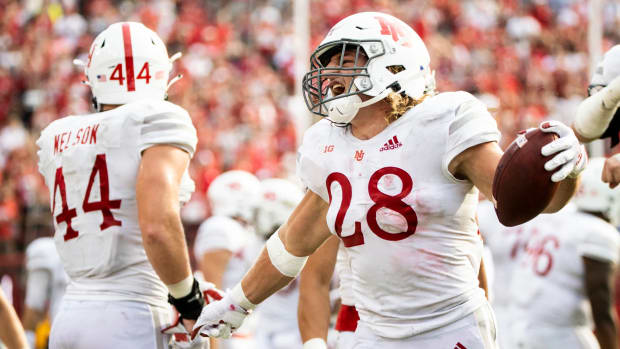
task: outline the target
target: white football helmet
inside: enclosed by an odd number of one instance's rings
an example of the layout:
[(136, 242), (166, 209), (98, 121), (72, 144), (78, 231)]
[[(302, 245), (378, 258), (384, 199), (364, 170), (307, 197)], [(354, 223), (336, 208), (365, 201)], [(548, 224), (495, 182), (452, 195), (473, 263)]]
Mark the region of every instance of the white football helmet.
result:
[(620, 75), (620, 45), (615, 45), (605, 53), (602, 61), (597, 66), (588, 87), (588, 94), (591, 95), (608, 85), (613, 79)]
[(256, 208), (259, 203), (261, 190), (260, 181), (252, 174), (248, 172), (239, 170), (231, 170), (223, 173), (216, 177), (210, 185), (207, 192), (207, 196), (212, 210), (213, 215), (220, 216), (235, 217), (239, 217), (243, 219), (247, 222), (252, 222), (254, 218)]
[(261, 181), (261, 202), (257, 210), (256, 223), (257, 233), (264, 237), (268, 237), (280, 226), (285, 223), (289, 216), (302, 199), (304, 195), (303, 191), (296, 185), (288, 180), (273, 178)]
[(181, 56), (179, 52), (169, 59), (165, 44), (156, 33), (140, 23), (134, 22), (119, 22), (111, 25), (97, 36), (91, 46), (85, 68), (86, 82), (92, 90), (94, 107), (100, 112), (102, 104), (120, 105), (143, 99), (154, 99), (161, 100), (165, 99), (168, 87), (178, 80), (180, 76), (176, 77), (169, 82), (169, 74), (172, 68), (172, 62)]
[(611, 189), (608, 184), (603, 182), (601, 178), (605, 160), (606, 158), (598, 157), (596, 158), (591, 158), (588, 165), (581, 175), (581, 182), (577, 192), (573, 200), (579, 210), (589, 212), (599, 212), (605, 215), (615, 227), (620, 223), (620, 190), (616, 189)]
[[(374, 103), (386, 97), (390, 92), (403, 93), (416, 99), (435, 89), (434, 73), (430, 71), (430, 56), (424, 43), (415, 31), (407, 24), (393, 16), (377, 12), (363, 12), (346, 17), (333, 27), (311, 56), (310, 61), (310, 71), (304, 76), (303, 83), (304, 96), (308, 110), (324, 117), (339, 125), (346, 125), (354, 118), (360, 108)], [(350, 49), (356, 50), (355, 66), (345, 68), (341, 59), (338, 67), (326, 67), (333, 54), (343, 53)], [(334, 96), (329, 88), (329, 79), (338, 76), (354, 77), (352, 81), (344, 93)], [(369, 59), (365, 65), (358, 65), (358, 59), (361, 52)], [(359, 93), (374, 97), (362, 103)], [(388, 68), (393, 66), (400, 68), (398, 73), (392, 73)]]

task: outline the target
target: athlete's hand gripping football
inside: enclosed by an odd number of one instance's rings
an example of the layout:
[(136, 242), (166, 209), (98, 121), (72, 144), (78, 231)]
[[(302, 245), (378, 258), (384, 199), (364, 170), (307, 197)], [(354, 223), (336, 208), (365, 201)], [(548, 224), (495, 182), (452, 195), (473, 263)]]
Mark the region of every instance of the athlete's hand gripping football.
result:
[(580, 172), (584, 169), (587, 163), (587, 154), (584, 146), (580, 144), (572, 129), (560, 122), (556, 121), (545, 121), (538, 127), (544, 132), (552, 132), (557, 134), (559, 138), (541, 148), (541, 152), (543, 156), (549, 156), (555, 154), (553, 158), (545, 163), (545, 170), (555, 172), (550, 179), (555, 182), (559, 182), (567, 178), (574, 178), (578, 176)]

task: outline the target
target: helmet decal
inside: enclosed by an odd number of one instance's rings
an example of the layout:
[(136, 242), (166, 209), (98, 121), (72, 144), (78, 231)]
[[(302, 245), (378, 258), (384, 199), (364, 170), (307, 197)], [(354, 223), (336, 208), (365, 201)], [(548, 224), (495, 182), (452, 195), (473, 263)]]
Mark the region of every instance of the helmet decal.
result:
[(390, 18), (382, 16), (375, 16), (375, 18), (379, 23), (381, 27), (381, 34), (384, 35), (391, 36), (394, 42), (399, 43), (399, 40), (403, 39), (400, 45), (407, 47), (411, 47), (413, 46), (411, 37), (407, 35), (407, 29), (402, 22), (395, 21)]
[(135, 91), (134, 66), (133, 57), (131, 36), (129, 23), (123, 23), (122, 27), (122, 31), (124, 48), (125, 60), (125, 64), (127, 79), (127, 91)]

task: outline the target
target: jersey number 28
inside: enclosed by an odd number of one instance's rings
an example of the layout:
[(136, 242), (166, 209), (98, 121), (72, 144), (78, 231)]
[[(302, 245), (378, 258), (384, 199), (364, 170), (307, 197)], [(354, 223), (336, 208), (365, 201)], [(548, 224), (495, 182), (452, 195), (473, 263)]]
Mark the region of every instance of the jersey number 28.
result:
[[(393, 167), (385, 167), (378, 170), (371, 175), (368, 185), (368, 193), (374, 204), (368, 211), (366, 215), (366, 219), (370, 230), (380, 238), (391, 241), (398, 241), (406, 238), (414, 234), (417, 226), (417, 216), (413, 208), (402, 200), (412, 191), (413, 181), (409, 174), (401, 168)], [(342, 200), (335, 221), (335, 231), (342, 240), (345, 247), (351, 247), (364, 244), (364, 237), (361, 228), (361, 222), (356, 221), (354, 234), (349, 236), (342, 237), (342, 225), (347, 211), (350, 205), (352, 197), (352, 187), (350, 182), (346, 176), (339, 172), (334, 172), (327, 177), (326, 183), (330, 204), (332, 200), (331, 185), (334, 181), (340, 183), (342, 194)], [(377, 224), (377, 211), (381, 208), (387, 208), (399, 213), (406, 219), (408, 227), (406, 231), (394, 234), (384, 230)], [(378, 188), (378, 182), (383, 176), (392, 174), (399, 177), (402, 182), (402, 188), (400, 193), (394, 196), (383, 193)]]
[[(119, 209), (121, 205), (121, 200), (109, 200), (109, 187), (107, 166), (105, 154), (98, 154), (91, 172), (85, 196), (82, 205), (83, 212), (101, 211), (103, 218), (103, 222), (99, 225), (102, 231), (112, 226), (121, 226), (122, 222), (114, 218), (111, 209)], [(56, 169), (53, 194), (52, 211), (52, 216), (54, 216), (56, 205), (56, 198), (57, 188), (60, 192), (62, 210), (55, 218), (57, 223), (65, 222), (67, 226), (66, 232), (64, 236), (64, 242), (79, 236), (79, 231), (73, 229), (70, 221), (78, 215), (75, 208), (69, 209), (66, 196), (66, 188), (62, 166)], [(100, 201), (89, 201), (93, 184), (97, 173), (99, 177)]]

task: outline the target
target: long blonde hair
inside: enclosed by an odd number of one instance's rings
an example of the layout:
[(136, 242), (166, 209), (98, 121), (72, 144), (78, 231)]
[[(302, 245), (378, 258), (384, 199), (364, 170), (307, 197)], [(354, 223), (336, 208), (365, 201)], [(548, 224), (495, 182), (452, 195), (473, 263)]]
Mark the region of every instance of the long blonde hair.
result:
[[(434, 94), (434, 91), (426, 92), (419, 98), (415, 99), (403, 93), (399, 93), (391, 92), (384, 100), (391, 106), (391, 110), (385, 119), (388, 124), (397, 120), (409, 110), (415, 106), (421, 103), (428, 97)], [(405, 69), (404, 67), (399, 65), (395, 65), (387, 67), (389, 71), (395, 74)]]

